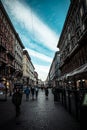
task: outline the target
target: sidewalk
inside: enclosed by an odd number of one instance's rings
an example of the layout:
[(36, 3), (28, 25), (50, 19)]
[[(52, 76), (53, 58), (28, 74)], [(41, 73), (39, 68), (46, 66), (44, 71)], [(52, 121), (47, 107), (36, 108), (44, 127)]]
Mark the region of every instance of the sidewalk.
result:
[(37, 101), (35, 98), (33, 101), (31, 97), (28, 102), (27, 100), (26, 102), (26, 98), (24, 94), (23, 96), (21, 108), (21, 114), (17, 119), (15, 116), (15, 110), (13, 105), (11, 101), (11, 97), (8, 97), (8, 100), (3, 102), (0, 102), (0, 130), (8, 130), (6, 129), (13, 130), (80, 130), (80, 126), (79, 122), (76, 121), (65, 109), (60, 103), (54, 103), (53, 96), (52, 92), (51, 94), (51, 89), (48, 98), (48, 100), (45, 96), (45, 95), (44, 91), (39, 90), (39, 93)]

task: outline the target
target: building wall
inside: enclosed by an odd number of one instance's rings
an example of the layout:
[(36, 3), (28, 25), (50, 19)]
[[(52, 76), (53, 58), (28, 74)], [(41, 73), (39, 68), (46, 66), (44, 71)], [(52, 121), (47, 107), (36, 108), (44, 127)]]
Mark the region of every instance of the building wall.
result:
[(15, 43), (15, 49), (14, 47), (15, 53), (15, 69), (20, 71), (22, 74), (23, 64), (23, 51), (24, 47), (25, 46), (21, 45), (20, 41), (21, 42), (17, 33)]
[(14, 43), (15, 45), (14, 40), (14, 33), (13, 28), (8, 16), (7, 15), (2, 4), (1, 3), (0, 1), (0, 65), (1, 63), (0, 69), (0, 73), (1, 77), (4, 76), (4, 77), (8, 76), (6, 77), (10, 76), (10, 72), (11, 74), (14, 70)]
[(23, 49), (24, 47), (17, 33), (14, 28), (13, 24), (12, 24), (6, 11), (5, 10), (4, 6), (2, 4), (0, 0), (0, 65), (1, 63), (0, 70), (0, 75), (6, 77), (7, 79), (9, 78), (11, 79), (13, 77), (18, 76), (16, 75), (20, 73), (22, 76), (22, 65)]
[(34, 76), (35, 80), (35, 85), (38, 85), (38, 74), (35, 70), (34, 72)]
[(27, 83), (32, 85), (32, 83), (33, 85), (35, 80), (34, 71), (35, 69), (33, 64), (32, 63), (31, 59), (27, 50), (24, 50), (23, 53), (23, 77)]
[[(72, 0), (71, 3), (70, 7), (67, 14), (61, 35), (57, 46), (60, 50), (60, 55), (61, 53), (60, 60), (60, 64), (61, 76), (63, 77), (69, 73), (75, 71), (77, 69), (81, 68), (81, 67), (86, 65), (87, 63), (87, 0), (78, 0), (76, 1)], [(71, 76), (74, 81), (78, 80), (82, 80), (83, 82), (83, 77), (84, 78), (86, 82), (87, 77), (87, 73), (86, 71), (81, 73), (80, 72), (77, 76), (76, 74)], [(69, 79), (70, 81), (70, 78)]]
[(23, 55), (23, 76), (27, 77), (31, 76), (29, 74), (29, 61), (26, 55)]
[(30, 71), (30, 76), (31, 84), (33, 85), (35, 81), (34, 72), (35, 69), (33, 63), (32, 65), (32, 61), (30, 61), (29, 68), (30, 66), (30, 70), (29, 73)]
[(30, 84), (30, 60), (31, 60), (27, 50), (23, 50), (23, 76), (24, 84)]
[(78, 0), (76, 1), (72, 1), (70, 7), (69, 12), (68, 10), (67, 18), (66, 18), (62, 33), (60, 37), (60, 39), (58, 45), (58, 46), (60, 49), (61, 56), (60, 60), (61, 64), (60, 62), (60, 68), (62, 72), (62, 75), (70, 71), (71, 71), (76, 68), (87, 62), (87, 57), (86, 50), (87, 46), (84, 44), (86, 44), (87, 36), (84, 35), (86, 35), (87, 27), (87, 16), (86, 16), (87, 14), (85, 14), (87, 10), (87, 5), (86, 0), (82, 1), (83, 0), (79, 1)]
[(57, 82), (58, 78), (60, 75), (59, 65), (60, 61), (60, 52), (58, 51), (56, 52), (51, 65), (49, 72), (49, 81), (48, 82), (50, 83), (47, 83), (51, 86), (57, 86)]

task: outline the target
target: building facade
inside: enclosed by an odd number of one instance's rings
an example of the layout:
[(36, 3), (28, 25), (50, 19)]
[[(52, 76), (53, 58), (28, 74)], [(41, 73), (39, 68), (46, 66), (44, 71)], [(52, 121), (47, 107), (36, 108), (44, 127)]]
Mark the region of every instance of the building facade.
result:
[(14, 49), (15, 53), (15, 59), (14, 63), (15, 69), (15, 77), (16, 77), (20, 79), (22, 78), (23, 74), (23, 49), (25, 48), (24, 45), (23, 45), (21, 40), (18, 34), (16, 32), (16, 34), (15, 37), (16, 35), (15, 40), (15, 45)]
[(10, 73), (14, 73), (15, 68), (14, 65), (14, 58), (15, 60), (14, 51), (14, 44), (15, 46), (14, 39), (14, 29), (8, 16), (2, 4), (1, 3), (0, 1), (0, 77), (10, 78), (8, 77), (10, 77)]
[(38, 74), (35, 70), (34, 72), (35, 81), (35, 85), (38, 85)]
[[(49, 81), (48, 85), (49, 83), (49, 87), (53, 87), (58, 86), (58, 77), (60, 77), (59, 62), (60, 64), (60, 52), (58, 51), (56, 52), (51, 65), (48, 76), (49, 76), (48, 80), (49, 79), (48, 83)], [(46, 82), (47, 82), (47, 81), (46, 80)]]
[(27, 84), (34, 85), (35, 81), (36, 81), (35, 78), (34, 71), (35, 69), (33, 64), (32, 63), (31, 59), (27, 50), (24, 50), (23, 53), (23, 76), (24, 84)]
[(64, 81), (66, 83), (68, 80), (68, 83), (72, 83), (73, 85), (77, 87), (81, 87), (81, 85), (87, 86), (87, 0), (72, 0), (69, 8), (65, 22), (63, 28), (59, 41), (57, 46), (60, 50), (60, 64), (61, 76), (60, 80)]
[(23, 52), (24, 46), (21, 41), (13, 25), (10, 20), (8, 15), (3, 5), (0, 0), (0, 78), (3, 78), (3, 76), (6, 80), (11, 82), (13, 79), (13, 81), (16, 80), (16, 76), (17, 78), (19, 77), (21, 78), (22, 76), (22, 72), (23, 74), (22, 70), (23, 68), (22, 62)]
[(29, 63), (31, 59), (30, 58), (29, 54), (28, 54), (27, 50), (24, 50), (23, 53), (23, 76), (24, 84), (29, 84), (30, 75), (30, 71), (29, 73), (30, 69), (29, 64), (31, 63)]
[(31, 85), (35, 85), (35, 80), (36, 82), (34, 73), (35, 72), (35, 68), (31, 60), (30, 61), (30, 65), (29, 63), (30, 71), (30, 83)]

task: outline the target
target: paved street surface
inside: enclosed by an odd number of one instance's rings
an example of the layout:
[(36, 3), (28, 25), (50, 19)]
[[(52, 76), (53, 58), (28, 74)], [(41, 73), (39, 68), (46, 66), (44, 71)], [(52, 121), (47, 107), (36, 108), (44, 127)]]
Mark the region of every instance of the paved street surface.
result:
[(48, 99), (46, 99), (44, 91), (40, 90), (39, 91), (38, 99), (31, 100), (33, 99), (30, 97), (29, 101), (26, 101), (25, 95), (23, 95), (21, 109), (21, 113), (19, 117), (16, 117), (15, 114), (15, 110), (13, 105), (11, 101), (11, 96), (10, 98), (9, 96), (7, 101), (0, 101), (0, 130), (80, 130), (80, 128), (79, 124), (66, 110), (60, 103), (54, 103), (53, 96), (53, 95), (50, 90)]

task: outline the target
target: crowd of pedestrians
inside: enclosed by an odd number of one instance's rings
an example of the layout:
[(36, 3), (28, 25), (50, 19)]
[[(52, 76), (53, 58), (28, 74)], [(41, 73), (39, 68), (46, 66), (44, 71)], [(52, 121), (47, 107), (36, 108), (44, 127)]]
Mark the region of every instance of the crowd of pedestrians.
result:
[(25, 86), (24, 93), (26, 96), (26, 101), (28, 101), (30, 97), (30, 95), (33, 100), (36, 98), (37, 100), (38, 94), (39, 89), (37, 85), (36, 86), (32, 86), (28, 85), (30, 86)]
[[(19, 116), (20, 114), (20, 107), (22, 100), (22, 96), (25, 95), (25, 100), (28, 101), (31, 99), (33, 100), (38, 98), (39, 89), (38, 85), (34, 86), (26, 85), (27, 86), (23, 86), (23, 89), (25, 89), (21, 91), (20, 87), (16, 86), (14, 88), (12, 96), (12, 103), (14, 104), (16, 112), (16, 116)], [(49, 92), (48, 88), (46, 88), (48, 87), (44, 88), (44, 93), (46, 98), (48, 98)]]
[[(16, 116), (19, 116), (20, 114), (20, 108), (22, 101), (22, 96), (24, 95), (26, 96), (24, 96), (26, 101), (33, 100), (37, 99), (38, 97), (39, 90), (40, 88), (39, 88), (37, 83), (34, 87), (34, 84), (33, 86), (25, 84), (27, 85), (23, 86), (23, 84), (19, 85), (21, 84), (14, 84), (13, 90), (11, 95), (12, 97), (12, 102), (14, 105), (16, 113)], [(0, 79), (0, 91), (1, 93), (3, 89), (3, 93), (4, 91), (6, 96), (4, 97), (7, 99), (8, 92), (10, 92), (9, 90), (7, 93), (7, 89), (6, 82), (5, 81)], [(41, 88), (41, 89), (44, 93), (45, 97), (48, 98), (49, 92), (48, 88), (47, 87), (43, 87), (43, 89)]]

